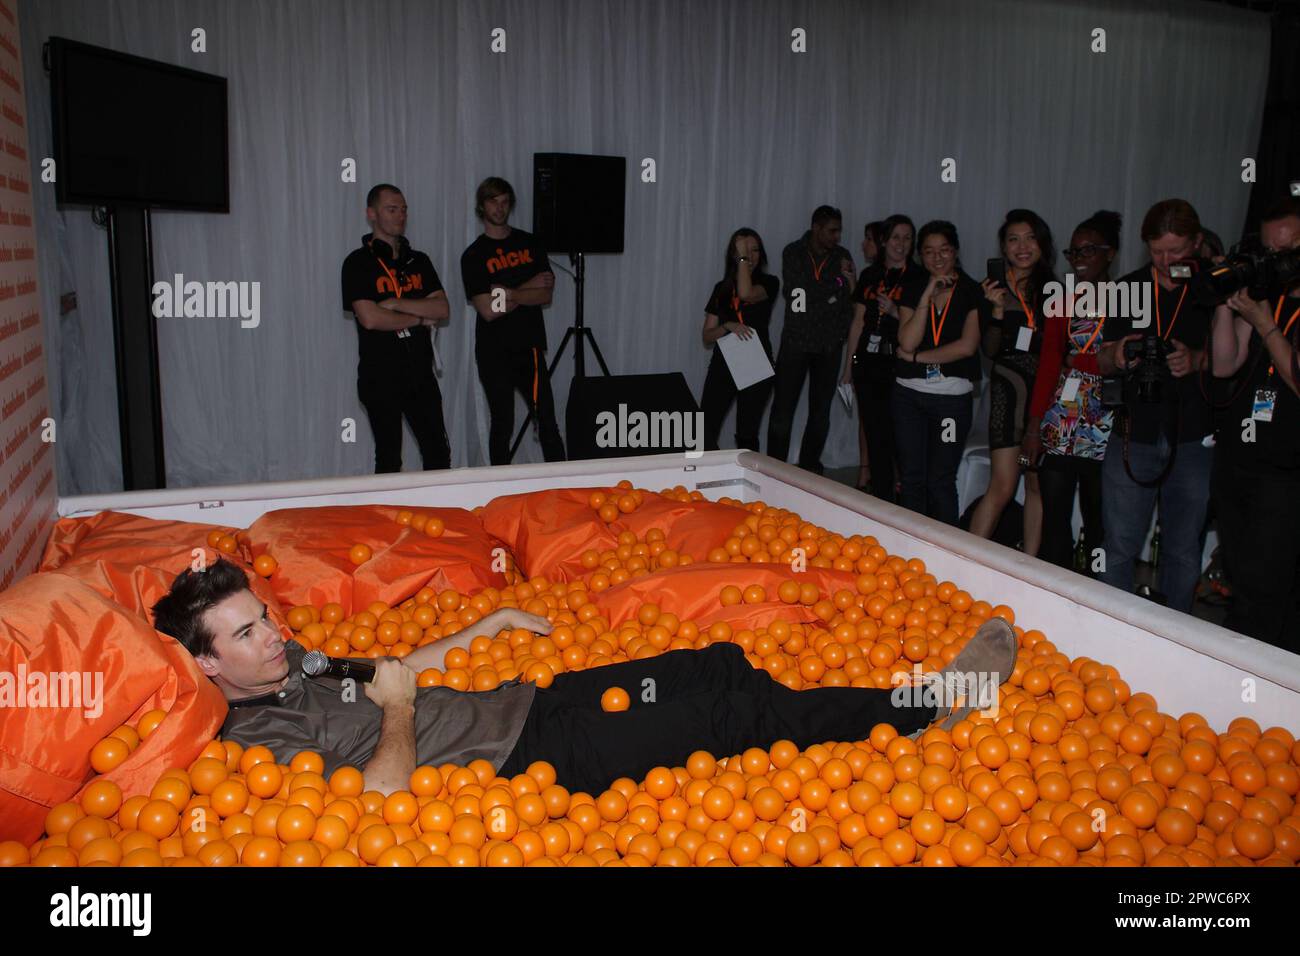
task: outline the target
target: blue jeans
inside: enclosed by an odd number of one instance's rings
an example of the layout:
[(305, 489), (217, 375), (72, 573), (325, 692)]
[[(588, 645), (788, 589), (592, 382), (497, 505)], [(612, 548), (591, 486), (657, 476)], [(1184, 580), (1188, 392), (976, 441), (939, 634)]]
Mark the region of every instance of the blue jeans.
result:
[(957, 473), (973, 418), (973, 398), (971, 393), (953, 396), (925, 393), (897, 384), (892, 392), (891, 403), (895, 443), (901, 485), (899, 504), (909, 509), (955, 526), (958, 522)]
[[(1161, 544), (1157, 585), (1172, 609), (1190, 613), (1195, 587), (1201, 573), (1201, 535), (1209, 500), (1213, 450), (1196, 441), (1177, 443), (1174, 466), (1159, 487), (1143, 488), (1127, 476), (1123, 459), (1123, 436), (1115, 428), (1108, 443), (1102, 472), (1102, 496), (1105, 567), (1100, 579), (1131, 594), (1134, 588), (1134, 563), (1141, 552), (1158, 497)], [(1137, 478), (1148, 481), (1158, 476), (1168, 460), (1171, 446), (1163, 433), (1156, 444), (1129, 443), (1129, 467)]]

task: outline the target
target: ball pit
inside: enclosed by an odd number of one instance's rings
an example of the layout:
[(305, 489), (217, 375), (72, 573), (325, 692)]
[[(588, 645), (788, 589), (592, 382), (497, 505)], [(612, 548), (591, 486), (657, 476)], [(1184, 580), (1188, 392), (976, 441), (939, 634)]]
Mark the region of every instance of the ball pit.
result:
[[(305, 753), (278, 767), (267, 752), (215, 740), (191, 766), (166, 771), (149, 794), (122, 795), (109, 785), (85, 788), (80, 802), (51, 809), (44, 839), (30, 846), (0, 842), (0, 864), (90, 865), (677, 866), (702, 865), (1139, 866), (1293, 866), (1300, 857), (1300, 748), (1291, 732), (1239, 716), (1216, 733), (1198, 713), (1166, 714), (1151, 695), (1128, 685), (1114, 663), (1063, 654), (1042, 630), (1017, 628), (1022, 654), (993, 719), (974, 714), (947, 733), (933, 728), (913, 742), (880, 724), (859, 741), (830, 742), (800, 750), (787, 741), (733, 755), (693, 754), (683, 767), (656, 767), (641, 780), (617, 779), (601, 794), (569, 794), (544, 763), (506, 781), (485, 764), (417, 768), (407, 790), (388, 796), (362, 792), (361, 774), (349, 767), (322, 778), (319, 757)], [(585, 574), (565, 583), (533, 578), (471, 594), (425, 589), (395, 607), (373, 605), (346, 617), (341, 605), (287, 609), (295, 640), (333, 654), (398, 655), (461, 629), (497, 607), (520, 607), (556, 623), (549, 637), (514, 630), (479, 640), (420, 675), (421, 685), (485, 690), (518, 675), (543, 685), (562, 673), (725, 640), (739, 644), (749, 660), (789, 686), (889, 686), (895, 674), (941, 668), (988, 616), (1015, 621), (1014, 609), (934, 577), (920, 560), (891, 554), (870, 536), (835, 534), (782, 509), (731, 501), (749, 512), (743, 524), (705, 554), (671, 554), (659, 536), (619, 534), (617, 547), (580, 555)], [(772, 587), (752, 584), (745, 570), (717, 589), (716, 615), (680, 617), (667, 600), (641, 603), (614, 623), (608, 599), (663, 576), (713, 569), (720, 564), (765, 564), (781, 578)], [(152, 721), (110, 734), (129, 749), (158, 725)], [(620, 515), (633, 513), (638, 503), (629, 482), (613, 502)], [(789, 573), (788, 552), (801, 546), (809, 574)], [(756, 626), (733, 626), (726, 614), (747, 611), (764, 619)], [(849, 586), (827, 589), (814, 571), (845, 576)]]

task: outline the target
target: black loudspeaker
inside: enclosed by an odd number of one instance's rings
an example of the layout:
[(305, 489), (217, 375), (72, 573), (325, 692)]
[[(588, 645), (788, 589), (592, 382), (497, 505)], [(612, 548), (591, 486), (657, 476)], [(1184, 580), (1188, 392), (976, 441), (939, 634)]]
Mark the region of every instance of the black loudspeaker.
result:
[(620, 157), (557, 153), (534, 153), (533, 232), (549, 253), (566, 253), (622, 254), (624, 248), (624, 217), (626, 170), (626, 158)]
[(703, 417), (682, 373), (655, 374), (574, 378), (570, 388), (566, 416), (566, 443), (569, 460), (623, 457), (703, 450)]

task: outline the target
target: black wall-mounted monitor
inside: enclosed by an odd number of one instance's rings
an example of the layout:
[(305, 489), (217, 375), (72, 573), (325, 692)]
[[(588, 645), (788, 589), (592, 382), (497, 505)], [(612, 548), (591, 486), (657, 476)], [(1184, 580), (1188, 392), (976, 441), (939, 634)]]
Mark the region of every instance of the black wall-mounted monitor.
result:
[(53, 36), (47, 44), (52, 88), (57, 200), (64, 205), (140, 205), (154, 208), (229, 213), (229, 183), (227, 78)]

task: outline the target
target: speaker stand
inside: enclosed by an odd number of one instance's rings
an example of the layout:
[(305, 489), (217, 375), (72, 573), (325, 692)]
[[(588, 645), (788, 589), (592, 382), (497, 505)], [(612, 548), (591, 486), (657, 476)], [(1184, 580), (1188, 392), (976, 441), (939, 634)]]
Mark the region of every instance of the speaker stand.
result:
[(153, 260), (150, 210), (146, 207), (125, 204), (94, 211), (95, 221), (107, 227), (110, 288), (113, 321), (120, 446), (124, 491), (166, 488), (165, 462), (161, 403), (157, 322), (152, 311)]
[[(588, 340), (603, 374), (607, 377), (611, 374), (596, 342), (593, 331), (586, 326), (584, 320), (585, 257), (581, 251), (570, 255), (570, 261), (574, 265), (576, 298), (575, 305), (575, 324), (567, 329), (548, 367), (548, 376), (553, 380), (554, 373), (570, 341), (574, 342), (575, 378), (585, 378), (585, 344)], [(530, 407), (526, 417), (510, 448), (509, 460), (512, 461), (534, 416), (534, 410)], [(552, 406), (554, 397), (552, 388)]]

